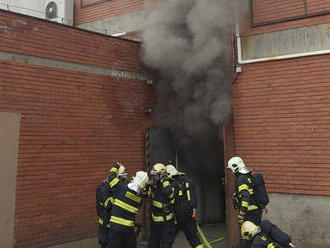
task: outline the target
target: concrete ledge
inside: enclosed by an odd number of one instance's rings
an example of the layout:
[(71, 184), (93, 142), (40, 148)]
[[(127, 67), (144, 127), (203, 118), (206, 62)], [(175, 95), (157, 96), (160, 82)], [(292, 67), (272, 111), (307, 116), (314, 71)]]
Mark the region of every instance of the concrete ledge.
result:
[(243, 60), (273, 57), (285, 55), (296, 54), (326, 50), (330, 49), (330, 23), (287, 30), (252, 36), (242, 38), (242, 56)]
[(140, 80), (145, 82), (147, 79), (147, 75), (142, 73), (126, 71), (110, 68), (101, 67), (83, 64), (69, 62), (58, 60), (38, 57), (36, 56), (26, 55), (9, 52), (0, 51), (0, 60), (7, 61), (14, 61), (26, 63), (34, 65), (44, 66), (58, 68), (68, 70), (92, 73), (100, 75), (105, 75), (123, 78)]
[(144, 9), (142, 10), (121, 15), (103, 19), (91, 22), (78, 25), (77, 27), (88, 30), (105, 34), (112, 35), (124, 32), (130, 33), (131, 32), (141, 31), (145, 23), (145, 20), (150, 10), (148, 9)]

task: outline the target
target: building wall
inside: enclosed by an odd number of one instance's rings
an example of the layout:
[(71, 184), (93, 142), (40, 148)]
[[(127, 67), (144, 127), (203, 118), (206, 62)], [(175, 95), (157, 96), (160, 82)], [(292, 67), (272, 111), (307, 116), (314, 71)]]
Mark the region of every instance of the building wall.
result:
[(75, 0), (75, 25), (79, 25), (84, 23), (88, 23), (94, 21), (110, 17), (117, 16), (140, 10), (144, 8), (144, 0), (113, 0), (109, 1), (105, 0)]
[(330, 12), (330, 5), (327, 1), (317, 0), (293, 0), (289, 1), (283, 0), (278, 1), (266, 0), (252, 0), (253, 6), (253, 13), (251, 19), (251, 12), (247, 13), (242, 22), (243, 27), (243, 36), (255, 35), (256, 34), (261, 34), (289, 29), (294, 29), (294, 28), (310, 26), (318, 24), (329, 23), (330, 21), (330, 15), (326, 13)]
[(102, 33), (113, 35), (119, 35), (128, 39), (137, 40), (141, 40), (139, 32), (143, 29), (144, 23), (151, 7), (162, 0), (110, 0), (75, 0), (75, 26), (80, 28)]
[(301, 58), (244, 65), (242, 73), (233, 86), (233, 118), (235, 141), (235, 152), (242, 156), (252, 168), (263, 173), (266, 177), (268, 191), (273, 192), (307, 194), (330, 195), (330, 161), (328, 129), (330, 128), (330, 119), (328, 114), (330, 99), (330, 77), (328, 69), (330, 61), (330, 55), (321, 55)]
[[(329, 107), (330, 99), (329, 94), (330, 87), (329, 66), (330, 57), (328, 43), (328, 28), (330, 21), (330, 15), (326, 14), (330, 7), (326, 1), (266, 1), (254, 0), (253, 23), (250, 14), (244, 19), (241, 29), (243, 62), (239, 66), (242, 70), (233, 85), (233, 136), (235, 154), (243, 157), (245, 163), (256, 172), (264, 173), (268, 190), (271, 194), (270, 215), (265, 217), (270, 219), (277, 225), (293, 236), (293, 241), (302, 248), (317, 247), (329, 247), (330, 243), (323, 230), (327, 230), (330, 216), (326, 206), (330, 204), (330, 146), (328, 134), (330, 128)], [(303, 52), (324, 52), (324, 55), (304, 56), (290, 59), (276, 60), (276, 56), (287, 55), (296, 55)], [(245, 64), (245, 60), (258, 59), (266, 57), (269, 61)]]
[[(0, 53), (0, 112), (21, 114), (17, 157), (18, 161), (16, 183), (15, 234), (15, 247), (43, 247), (97, 236), (97, 220), (95, 206), (95, 187), (106, 177), (112, 162), (120, 161), (127, 165), (129, 177), (136, 171), (144, 168), (145, 128), (152, 126), (151, 117), (144, 114), (144, 108), (153, 104), (154, 98), (152, 86), (146, 84), (146, 76), (138, 60), (140, 44), (135, 42), (105, 36), (23, 16), (0, 11), (0, 38), (1, 42)], [(144, 217), (140, 213), (139, 222)]]

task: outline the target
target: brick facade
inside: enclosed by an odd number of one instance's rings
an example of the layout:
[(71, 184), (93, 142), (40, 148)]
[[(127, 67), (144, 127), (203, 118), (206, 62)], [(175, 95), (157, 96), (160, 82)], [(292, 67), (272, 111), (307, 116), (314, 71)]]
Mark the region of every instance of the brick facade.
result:
[[(18, 113), (22, 115), (19, 137), (19, 146), (16, 195), (15, 232), (16, 247), (42, 247), (97, 236), (95, 204), (95, 187), (105, 177), (112, 162), (121, 161), (128, 166), (129, 178), (136, 171), (144, 168), (144, 141), (145, 129), (153, 124), (150, 116), (144, 114), (144, 108), (154, 102), (154, 91), (145, 81), (71, 70), (63, 68), (49, 67), (22, 62), (4, 60), (0, 59), (0, 111)], [(44, 21), (0, 11), (0, 37), (1, 43), (0, 52), (19, 54), (89, 66), (114, 69), (135, 73), (142, 73), (143, 69), (138, 60), (140, 43), (109, 37), (75, 29)]]
[(75, 25), (78, 25), (102, 19), (109, 17), (121, 15), (140, 10), (144, 8), (146, 0), (113, 0), (109, 1), (89, 0), (75, 0)]
[[(279, 1), (263, 0), (252, 0), (253, 6), (252, 20), (251, 17), (251, 13), (247, 14), (242, 23), (244, 27), (243, 36), (260, 34), (295, 28), (320, 24), (330, 22), (330, 15), (325, 13), (330, 12), (330, 3), (322, 0), (295, 0), (289, 1), (283, 0)], [(270, 23), (273, 22), (276, 24), (262, 25), (264, 23)], [(289, 21), (290, 18), (298, 20)], [(253, 27), (252, 23), (257, 27)], [(262, 24), (259, 27), (258, 24)]]
[[(330, 169), (329, 165), (330, 159), (330, 146), (328, 132), (330, 128), (329, 107), (330, 98), (329, 93), (330, 86), (329, 67), (330, 55), (322, 55), (283, 60), (265, 62), (242, 65), (243, 71), (233, 85), (233, 113), (235, 153), (244, 157), (249, 165), (254, 169), (261, 172), (266, 176), (267, 186), (270, 192), (326, 195), (330, 195)], [(245, 23), (244, 35), (246, 36), (330, 22), (330, 14), (316, 17), (310, 17), (295, 21), (288, 21), (281, 23), (256, 27), (251, 27), (251, 21)], [(261, 6), (256, 6), (258, 20), (262, 22), (268, 20), (267, 10), (271, 9), (275, 12), (281, 12), (282, 4), (289, 5), (283, 1), (276, 1), (276, 7), (274, 1), (255, 1)], [(321, 9), (325, 10), (329, 9), (329, 4), (324, 1), (307, 1), (308, 10)], [(290, 1), (290, 6), (298, 8), (298, 1)], [(292, 16), (296, 15), (295, 11), (291, 11)]]
[(233, 86), (233, 114), (235, 153), (242, 156), (253, 169), (264, 174), (267, 182), (267, 188), (271, 192), (330, 195), (330, 169), (329, 165), (330, 157), (330, 145), (328, 131), (330, 127), (329, 109), (330, 97), (330, 75), (328, 70), (330, 63), (330, 55), (286, 60), (244, 65), (244, 71)]

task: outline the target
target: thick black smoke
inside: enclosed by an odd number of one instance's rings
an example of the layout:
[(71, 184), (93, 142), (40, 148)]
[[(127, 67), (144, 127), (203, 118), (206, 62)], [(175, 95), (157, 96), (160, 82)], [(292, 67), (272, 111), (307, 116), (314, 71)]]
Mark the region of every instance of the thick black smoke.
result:
[(159, 76), (157, 83), (158, 105), (155, 112), (156, 123), (158, 127), (169, 128), (174, 132), (177, 149), (181, 151), (188, 163), (200, 163), (212, 165), (219, 162), (219, 136), (222, 124), (229, 121), (231, 116), (231, 73), (229, 57), (231, 36), (234, 29), (235, 17), (240, 6), (237, 0), (169, 0), (163, 2), (152, 11), (147, 20), (147, 25), (143, 37), (143, 60), (146, 65), (156, 70)]

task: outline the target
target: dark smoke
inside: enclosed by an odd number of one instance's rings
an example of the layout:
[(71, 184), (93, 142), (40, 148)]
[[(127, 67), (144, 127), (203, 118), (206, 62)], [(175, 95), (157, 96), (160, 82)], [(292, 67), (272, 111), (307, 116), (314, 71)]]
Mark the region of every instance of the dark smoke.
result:
[(155, 112), (156, 126), (163, 128), (169, 128), (174, 132), (177, 149), (183, 154), (183, 159), (190, 164), (195, 163), (214, 166), (215, 163), (219, 164), (219, 156), (221, 152), (219, 144), (222, 124), (229, 121), (231, 117), (231, 71), (229, 58), (231, 36), (234, 29), (235, 17), (240, 4), (234, 0), (169, 0), (163, 2), (152, 11), (147, 20), (147, 25), (143, 37), (143, 60), (146, 65), (156, 70), (159, 77), (157, 81), (158, 106)]

